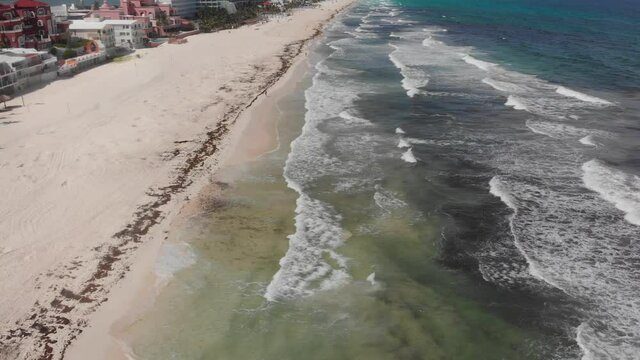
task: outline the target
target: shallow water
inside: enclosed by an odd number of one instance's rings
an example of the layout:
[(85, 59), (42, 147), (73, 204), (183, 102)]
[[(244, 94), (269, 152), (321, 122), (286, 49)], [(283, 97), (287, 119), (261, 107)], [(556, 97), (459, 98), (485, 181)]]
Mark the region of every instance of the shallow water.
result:
[[(279, 359), (286, 358), (403, 359), (635, 359), (640, 352), (640, 258), (637, 245), (640, 204), (638, 101), (636, 70), (627, 63), (628, 53), (617, 48), (606, 67), (581, 63), (572, 68), (566, 57), (581, 55), (574, 45), (562, 45), (565, 57), (549, 67), (543, 44), (518, 46), (532, 29), (512, 23), (487, 26), (491, 11), (482, 17), (462, 4), (456, 16), (450, 15), (457, 5), (444, 1), (427, 4), (364, 1), (334, 21), (312, 52), (310, 72), (297, 91), (281, 100), (280, 147), (252, 162), (225, 169), (217, 175), (220, 189), (209, 200), (207, 210), (190, 220), (177, 237), (189, 243), (195, 263), (176, 272), (149, 313), (125, 332), (134, 354), (141, 359)], [(536, 30), (570, 41), (589, 18), (595, 27), (612, 22), (616, 11), (602, 18), (590, 16), (601, 10), (596, 6), (585, 12), (562, 6), (578, 20), (561, 30), (548, 27), (555, 14), (543, 12), (550, 5), (523, 3), (508, 10), (526, 20), (534, 9), (547, 15)], [(572, 77), (558, 70), (567, 67), (574, 76), (581, 67), (594, 67), (594, 76), (609, 76), (601, 81)], [(508, 44), (499, 41), (507, 25), (512, 30)], [(620, 72), (632, 77), (619, 82)]]

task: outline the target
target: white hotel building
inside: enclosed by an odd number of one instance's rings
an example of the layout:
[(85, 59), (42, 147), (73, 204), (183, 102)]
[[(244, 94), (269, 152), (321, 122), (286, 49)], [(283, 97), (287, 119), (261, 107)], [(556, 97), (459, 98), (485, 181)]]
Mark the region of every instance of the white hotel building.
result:
[(130, 49), (134, 49), (143, 48), (144, 46), (145, 31), (143, 22), (138, 20), (104, 20), (103, 22), (109, 25), (113, 28), (115, 39), (115, 46)]

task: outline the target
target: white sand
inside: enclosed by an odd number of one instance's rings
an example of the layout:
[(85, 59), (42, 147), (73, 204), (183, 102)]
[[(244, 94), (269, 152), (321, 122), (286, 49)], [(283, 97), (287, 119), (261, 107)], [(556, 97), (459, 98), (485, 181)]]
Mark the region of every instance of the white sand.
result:
[[(29, 359), (51, 354), (53, 359), (61, 358), (70, 341), (85, 327), (87, 319), (109, 295), (111, 288), (134, 262), (150, 261), (158, 244), (148, 243), (150, 238), (161, 239), (163, 230), (189, 194), (195, 194), (219, 161), (228, 140), (220, 140), (214, 155), (200, 159), (198, 171), (186, 171), (189, 185), (175, 195), (156, 189), (175, 183), (188, 161), (207, 139), (206, 132), (214, 129), (226, 113), (231, 130), (236, 115), (276, 78), (283, 64), (279, 57), (287, 44), (312, 37), (318, 28), (338, 10), (354, 0), (325, 1), (319, 8), (299, 10), (284, 20), (217, 33), (190, 37), (185, 45), (164, 45), (159, 48), (139, 51), (141, 57), (126, 62), (104, 65), (66, 80), (57, 81), (24, 97), (27, 106), (1, 114), (0, 125), (0, 317), (0, 358)], [(168, 202), (160, 207), (162, 221), (142, 236), (127, 234), (119, 239), (113, 236), (135, 220), (140, 207), (157, 199), (146, 194), (150, 188), (168, 197)], [(105, 261), (105, 254), (117, 255), (116, 262)], [(118, 305), (118, 298), (107, 302), (106, 307)], [(136, 255), (140, 245), (149, 256)], [(290, 55), (296, 54), (299, 45), (289, 47)], [(141, 245), (132, 241), (122, 246), (123, 240), (139, 240)], [(110, 252), (108, 247), (118, 245), (118, 251)], [(20, 98), (8, 105), (21, 105)]]

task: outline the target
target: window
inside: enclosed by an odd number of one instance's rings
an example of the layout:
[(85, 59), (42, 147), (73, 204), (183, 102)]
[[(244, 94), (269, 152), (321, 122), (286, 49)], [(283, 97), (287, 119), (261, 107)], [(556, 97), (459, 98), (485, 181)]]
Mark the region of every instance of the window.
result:
[(13, 17), (11, 12), (5, 12), (3, 15), (4, 18), (8, 20), (11, 20)]
[(14, 31), (18, 31), (22, 29), (21, 25), (15, 25), (13, 29)]
[(46, 10), (43, 8), (38, 8), (37, 10), (37, 14), (40, 15), (46, 15)]

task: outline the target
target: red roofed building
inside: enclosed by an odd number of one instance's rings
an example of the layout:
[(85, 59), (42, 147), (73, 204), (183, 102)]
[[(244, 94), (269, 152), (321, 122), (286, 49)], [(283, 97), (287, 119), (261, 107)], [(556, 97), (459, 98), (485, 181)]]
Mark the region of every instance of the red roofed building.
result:
[(39, 49), (44, 49), (51, 46), (51, 36), (56, 34), (56, 28), (50, 8), (49, 4), (43, 2), (32, 0), (18, 0), (13, 6), (7, 5), (0, 5), (0, 45), (6, 47), (23, 47)]
[(18, 14), (12, 6), (8, 5), (0, 4), (0, 46), (5, 47), (11, 47), (15, 48), (19, 47), (23, 47), (25, 43), (25, 39), (23, 31), (23, 19)]

